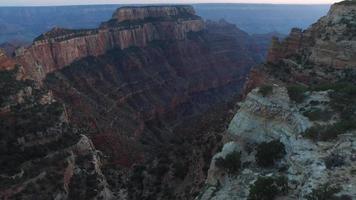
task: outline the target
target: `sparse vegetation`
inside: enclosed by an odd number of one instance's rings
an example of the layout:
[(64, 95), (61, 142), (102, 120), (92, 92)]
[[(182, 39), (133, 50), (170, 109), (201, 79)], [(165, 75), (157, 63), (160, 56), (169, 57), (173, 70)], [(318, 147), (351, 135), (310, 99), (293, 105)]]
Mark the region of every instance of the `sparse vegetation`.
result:
[(288, 185), (288, 181), (286, 177), (282, 176), (277, 176), (279, 177), (259, 177), (254, 184), (250, 186), (250, 193), (248, 199), (249, 200), (273, 200), (278, 196), (283, 195), (287, 193), (289, 188)]
[(15, 69), (7, 71), (0, 71), (0, 106), (4, 106), (3, 105), (7, 100), (9, 97), (9, 96), (17, 94), (19, 91), (27, 86), (31, 86), (32, 82), (30, 81), (18, 81), (16, 80), (17, 68), (15, 68)]
[(228, 154), (227, 154), (225, 158), (220, 157), (215, 160), (215, 165), (219, 168), (221, 168), (225, 170), (230, 174), (238, 174), (241, 168), (241, 153), (237, 151), (235, 151)]
[(341, 188), (338, 186), (333, 186), (329, 183), (327, 183), (320, 186), (316, 189), (312, 189), (314, 190), (309, 194), (306, 197), (307, 200), (343, 200), (340, 198), (334, 195), (341, 191)]
[(273, 87), (270, 85), (265, 85), (260, 87), (258, 92), (263, 96), (265, 97), (269, 95), (273, 92)]
[(341, 155), (335, 154), (331, 154), (330, 156), (326, 157), (324, 161), (327, 168), (330, 169), (331, 169), (342, 166), (345, 164), (345, 159)]
[(294, 102), (299, 103), (303, 102), (303, 101), (305, 97), (305, 92), (308, 90), (307, 87), (299, 85), (292, 85), (287, 87), (288, 93), (289, 96), (291, 100), (296, 101)]
[(287, 81), (289, 78), (292, 72), (291, 68), (286, 64), (282, 61), (278, 62), (280, 63), (268, 63), (267, 66), (268, 66), (267, 69), (269, 72), (269, 74), (273, 74), (273, 76), (283, 81)]
[(334, 113), (335, 112), (333, 112), (329, 110), (322, 110), (318, 108), (315, 108), (317, 109), (313, 109), (305, 112), (302, 114), (310, 119), (310, 120), (315, 121), (325, 121), (330, 120)]
[(303, 133), (304, 136), (311, 139), (315, 141), (326, 141), (331, 140), (337, 138), (337, 136), (346, 132), (350, 130), (356, 129), (356, 124), (354, 121), (350, 120), (343, 120), (332, 125), (324, 126), (315, 126), (308, 129)]
[(316, 121), (325, 121), (330, 119), (334, 114), (338, 114), (339, 119), (336, 123), (329, 125), (323, 125), (325, 126), (318, 125), (309, 129), (305, 131), (303, 135), (315, 141), (326, 141), (334, 139), (339, 135), (355, 129), (356, 129), (356, 121), (354, 120), (356, 111), (356, 106), (354, 103), (356, 100), (356, 86), (348, 82), (337, 82), (339, 83), (325, 84), (310, 87), (308, 90), (311, 91), (324, 91), (331, 90), (329, 93), (331, 110), (326, 110), (316, 109), (302, 113), (306, 116), (311, 120)]
[(264, 167), (270, 167), (274, 165), (276, 161), (277, 161), (285, 156), (286, 153), (284, 144), (282, 143), (278, 140), (274, 140), (270, 142), (265, 142), (261, 143), (257, 146), (256, 161), (259, 166)]

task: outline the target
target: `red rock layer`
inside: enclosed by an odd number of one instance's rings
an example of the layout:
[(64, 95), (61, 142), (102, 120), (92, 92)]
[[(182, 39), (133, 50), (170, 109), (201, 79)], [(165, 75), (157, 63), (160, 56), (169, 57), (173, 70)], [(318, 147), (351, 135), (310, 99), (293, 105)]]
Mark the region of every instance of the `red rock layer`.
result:
[(1, 49), (0, 50), (0, 70), (9, 70), (14, 68), (16, 63), (15, 62), (13, 59), (9, 58), (6, 54), (6, 52)]
[(279, 61), (280, 59), (285, 58), (292, 55), (296, 53), (300, 50), (302, 43), (302, 37), (303, 37), (301, 29), (293, 28), (290, 34), (284, 41), (280, 42), (278, 38), (274, 37), (272, 39), (272, 44), (267, 56), (267, 62), (275, 63)]
[[(106, 26), (99, 29), (89, 30), (69, 30), (56, 28), (49, 32), (41, 36), (28, 48), (19, 53), (17, 58), (24, 66), (29, 78), (40, 81), (49, 73), (62, 68), (70, 64), (74, 61), (89, 56), (96, 56), (104, 54), (107, 51), (116, 48), (124, 49), (132, 46), (143, 47), (155, 40), (182, 40), (186, 38), (188, 33), (202, 31), (205, 26), (203, 21), (197, 16), (189, 17), (177, 15), (174, 19), (164, 20), (156, 20), (151, 18), (145, 21), (134, 21), (126, 23), (121, 23), (117, 20), (115, 26)], [(168, 7), (156, 7), (156, 11), (162, 15), (171, 14), (164, 12)], [(191, 13), (190, 7), (186, 8), (172, 7), (168, 10), (183, 10), (188, 9), (187, 13)], [(121, 12), (126, 13), (127, 8), (117, 10), (120, 15), (119, 18), (132, 19), (129, 17), (121, 16)], [(149, 15), (151, 8), (144, 8), (131, 9), (144, 12), (146, 9)], [(111, 21), (117, 19), (113, 18)]]
[[(179, 121), (185, 117), (199, 114), (216, 103), (227, 101), (237, 94), (241, 88), (247, 74), (252, 66), (256, 64), (260, 56), (250, 37), (233, 26), (209, 25), (206, 33), (192, 34), (187, 40), (164, 41), (156, 42), (142, 48), (130, 48), (122, 51), (114, 50), (96, 58), (92, 57), (81, 60), (72, 64), (47, 78), (48, 85), (54, 90), (58, 97), (63, 99), (72, 108), (70, 114), (73, 120), (91, 128), (93, 132), (93, 142), (102, 150), (112, 156), (115, 162), (124, 165), (130, 165), (141, 160), (143, 154), (141, 141), (147, 136), (143, 136), (146, 122), (150, 120), (170, 113), (169, 117)], [(149, 148), (157, 144), (156, 136), (150, 136)], [(124, 155), (128, 155), (129, 160), (121, 158)]]

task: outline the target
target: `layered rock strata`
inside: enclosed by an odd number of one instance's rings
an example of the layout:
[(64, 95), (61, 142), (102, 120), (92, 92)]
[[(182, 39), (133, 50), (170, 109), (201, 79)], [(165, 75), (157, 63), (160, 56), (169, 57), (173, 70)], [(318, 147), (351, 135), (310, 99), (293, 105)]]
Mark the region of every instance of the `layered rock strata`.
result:
[(297, 29), (293, 29), (287, 39), (281, 42), (275, 38), (270, 52), (268, 56), (268, 62), (275, 63), (282, 59), (304, 51), (305, 58), (302, 59), (306, 62), (310, 62), (319, 65), (323, 65), (327, 67), (342, 68), (352, 67), (356, 65), (355, 39), (356, 25), (355, 23), (356, 19), (355, 4), (351, 3), (342, 3), (333, 4), (327, 15), (314, 24), (309, 28), (304, 31)]
[(110, 50), (115, 48), (124, 49), (132, 46), (143, 47), (155, 40), (182, 40), (186, 39), (189, 32), (198, 32), (203, 30), (205, 26), (200, 17), (196, 16), (192, 7), (186, 6), (171, 7), (148, 7), (126, 8), (119, 8), (114, 14), (112, 19), (97, 29), (89, 30), (72, 30), (56, 28), (38, 37), (30, 47), (18, 52), (17, 59), (24, 65), (29, 78), (40, 81), (49, 73), (62, 68), (70, 64), (74, 61), (89, 56), (96, 56), (101, 55)]
[[(215, 153), (221, 141), (220, 132), (229, 118), (221, 114), (231, 109), (229, 102), (236, 99), (252, 66), (256, 65), (263, 57), (253, 38), (236, 27), (223, 21), (204, 23), (189, 6), (153, 6), (151, 7), (126, 7), (118, 9), (110, 20), (101, 24), (98, 29), (86, 30), (73, 30), (57, 28), (38, 37), (30, 47), (16, 50), (16, 57), (21, 76), (17, 75), (18, 81), (32, 79), (36, 81), (38, 87), (18, 92), (15, 99), (24, 104), (16, 105), (16, 108), (26, 107), (24, 117), (39, 122), (40, 128), (21, 118), (17, 117), (15, 121), (21, 121), (20, 127), (5, 140), (6, 154), (24, 156), (15, 165), (17, 169), (22, 169), (27, 161), (38, 160), (47, 164), (29, 165), (28, 173), (38, 174), (39, 171), (45, 171), (53, 182), (49, 181), (35, 182), (35, 188), (17, 192), (18, 187), (23, 187), (27, 181), (27, 176), (5, 185), (3, 189), (5, 198), (12, 198), (18, 194), (20, 198), (42, 198), (33, 192), (43, 188), (43, 200), (51, 196), (60, 199), (192, 199), (202, 187), (211, 155)], [(8, 144), (18, 140), (23, 145), (30, 145), (36, 155), (28, 156), (25, 151), (9, 152)], [(44, 89), (46, 94), (27, 98), (28, 93)], [(8, 126), (13, 125), (12, 117), (4, 114)], [(38, 102), (44, 104), (46, 109), (31, 108)], [(22, 110), (13, 110), (15, 116), (22, 116)], [(33, 132), (22, 131), (26, 126), (33, 127)], [(78, 152), (78, 146), (85, 146), (85, 150)], [(58, 162), (50, 158), (54, 153)], [(214, 118), (211, 114), (219, 114), (219, 118)], [(10, 159), (4, 156), (3, 164)], [(33, 116), (28, 116), (29, 112), (33, 112)], [(40, 180), (46, 180), (41, 174)]]

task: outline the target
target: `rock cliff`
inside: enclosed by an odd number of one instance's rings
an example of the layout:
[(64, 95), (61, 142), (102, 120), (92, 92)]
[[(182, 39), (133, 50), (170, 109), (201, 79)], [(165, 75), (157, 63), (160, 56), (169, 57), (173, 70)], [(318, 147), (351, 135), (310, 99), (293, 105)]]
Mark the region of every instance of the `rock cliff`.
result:
[(59, 103), (49, 90), (37, 88), (32, 81), (21, 80), (21, 71), (19, 65), (0, 69), (1, 100), (0, 105), (0, 164), (1, 168), (0, 179), (0, 198), (5, 200), (10, 199), (111, 199), (111, 192), (101, 169), (102, 165), (100, 156), (84, 130), (76, 128), (69, 123), (64, 104)]
[[(198, 32), (204, 30), (204, 23), (201, 18), (195, 15), (192, 7), (186, 6), (168, 6), (166, 7), (150, 7), (128, 8), (119, 8), (114, 14), (112, 19), (105, 23), (98, 29), (86, 30), (73, 30), (56, 28), (38, 37), (29, 48), (18, 51), (17, 58), (25, 67), (26, 72), (30, 78), (40, 81), (49, 73), (62, 68), (70, 64), (74, 61), (89, 56), (96, 56), (101, 55), (110, 50), (117, 48), (124, 49), (132, 46), (143, 47), (155, 40), (184, 40), (189, 32)], [(131, 17), (134, 15), (138, 18)]]
[(289, 57), (302, 51), (305, 56), (303, 61), (308, 62), (306, 61), (319, 65), (325, 65), (326, 67), (343, 68), (351, 67), (356, 64), (355, 57), (356, 57), (355, 46), (355, 19), (356, 21), (355, 13), (356, 5), (351, 1), (353, 3), (338, 3), (333, 5), (327, 15), (314, 24), (309, 28), (304, 31), (294, 28), (288, 38), (280, 43), (278, 39), (274, 39), (272, 48), (268, 57), (268, 61), (274, 63), (279, 61), (280, 59)]
[(354, 45), (356, 38), (352, 35), (355, 24), (356, 5), (354, 1), (343, 1), (332, 6), (330, 12), (307, 30), (293, 29), (288, 37), (284, 41), (274, 40), (266, 63), (253, 70), (245, 86), (246, 95), (243, 101), (238, 104), (239, 109), (230, 123), (224, 137), (225, 144), (220, 152), (213, 157), (208, 174), (205, 187), (196, 199), (250, 199), (352, 199), (356, 197), (355, 189), (356, 181), (354, 174), (356, 144), (354, 120), (356, 113), (352, 102), (355, 100), (354, 58), (356, 49)]
[[(212, 147), (195, 149), (195, 143), (200, 143), (197, 136), (211, 133), (191, 134), (177, 133), (177, 127), (183, 126), (185, 120), (198, 117), (202, 117), (209, 109), (218, 105), (223, 105), (235, 98), (241, 88), (250, 69), (254, 65), (262, 58), (251, 37), (234, 26), (225, 22), (219, 23), (207, 23), (205, 31), (188, 34), (187, 39), (164, 40), (154, 41), (143, 47), (134, 47), (109, 51), (103, 55), (81, 59), (62, 69), (48, 75), (44, 83), (54, 91), (55, 95), (68, 105), (69, 115), (72, 121), (81, 126), (90, 127), (90, 136), (96, 147), (107, 155), (108, 161), (111, 165), (127, 168), (130, 172), (139, 167), (145, 167), (139, 173), (144, 185), (130, 183), (137, 174), (128, 173), (117, 178), (126, 190), (128, 196), (132, 199), (139, 199), (151, 197), (158, 199), (190, 199), (196, 193), (204, 179), (205, 161), (200, 161), (198, 157), (209, 153), (213, 147), (215, 135), (208, 139)], [(172, 177), (176, 168), (183, 171)], [(194, 151), (194, 159), (188, 156)], [(189, 178), (190, 173), (199, 174)], [(116, 170), (108, 170), (112, 173), (117, 174)], [(180, 147), (176, 142), (185, 144)], [(182, 154), (174, 152), (187, 152)], [(201, 125), (196, 124), (192, 127)]]
[[(2, 197), (9, 199), (17, 197), (23, 199), (190, 199), (196, 196), (203, 184), (211, 157), (216, 152), (221, 141), (222, 129), (232, 117), (225, 114), (234, 108), (230, 102), (238, 98), (240, 91), (251, 68), (263, 59), (263, 54), (252, 37), (235, 26), (224, 21), (216, 22), (203, 22), (190, 6), (152, 6), (148, 7), (126, 7), (118, 9), (110, 20), (101, 24), (100, 28), (88, 30), (76, 30), (56, 28), (36, 38), (30, 47), (17, 50), (15, 60), (10, 59), (1, 53), (1, 68), (13, 70), (7, 66), (17, 63), (15, 80), (4, 79), (3, 89), (9, 91), (11, 102), (3, 106), (4, 114), (4, 137), (0, 144), (4, 154), (0, 161), (15, 166), (16, 170), (4, 173), (4, 178), (19, 173), (23, 170), (25, 174), (14, 181), (10, 180), (0, 189)], [(15, 156), (20, 158), (14, 163), (8, 161)], [(7, 88), (12, 81), (17, 88)], [(43, 191), (40, 196), (36, 194), (39, 190)], [(31, 183), (26, 191), (27, 183)]]

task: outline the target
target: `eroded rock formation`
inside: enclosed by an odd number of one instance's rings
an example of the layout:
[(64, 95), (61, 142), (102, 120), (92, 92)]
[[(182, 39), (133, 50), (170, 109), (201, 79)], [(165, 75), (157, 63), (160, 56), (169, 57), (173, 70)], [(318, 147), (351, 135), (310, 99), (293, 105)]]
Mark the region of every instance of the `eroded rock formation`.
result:
[[(19, 162), (14, 164), (16, 171), (24, 168), (25, 163), (35, 161), (47, 164), (30, 165), (28, 170), (34, 174), (43, 171), (50, 177), (50, 181), (36, 182), (34, 187), (31, 183), (30, 190), (18, 190), (18, 187), (26, 188), (27, 179), (35, 176), (17, 179), (1, 188), (3, 197), (11, 198), (17, 195), (23, 199), (42, 198), (34, 192), (43, 189), (43, 198), (70, 199), (191, 199), (196, 196), (204, 182), (212, 154), (216, 153), (220, 143), (223, 129), (231, 118), (233, 107), (229, 102), (235, 101), (251, 68), (263, 59), (263, 55), (251, 36), (224, 21), (204, 23), (190, 6), (153, 6), (151, 7), (127, 7), (118, 9), (110, 20), (101, 24), (98, 29), (86, 30), (73, 30), (57, 28), (38, 37), (30, 47), (18, 49), (16, 53), (16, 61), (19, 65), (16, 80), (31, 88), (18, 91), (11, 97), (20, 111), (5, 106), (4, 110), (16, 116), (22, 114), (21, 107), (31, 108), (35, 105), (43, 104), (45, 109), (27, 111), (16, 123), (6, 113), (3, 126), (20, 126), (17, 130), (5, 131), (9, 138), (2, 139), (7, 154), (20, 156)], [(16, 140), (23, 145), (30, 145), (36, 155), (27, 155), (25, 150), (9, 152), (8, 144), (17, 146)], [(20, 132), (26, 127), (33, 127), (30, 133)], [(36, 129), (33, 121), (39, 121), (41, 129)], [(56, 161), (48, 160), (53, 154), (61, 156), (55, 157)], [(2, 163), (9, 162), (9, 157), (4, 156)], [(47, 180), (42, 174), (37, 180)], [(48, 110), (53, 104), (55, 113)], [(31, 117), (29, 122), (21, 118)], [(31, 91), (41, 95), (32, 96)], [(27, 79), (35, 80), (36, 85)], [(28, 116), (31, 111), (35, 116)], [(229, 111), (231, 115), (224, 115)]]
[(328, 15), (322, 18), (308, 29), (304, 31), (297, 29), (292, 30), (290, 36), (281, 42), (275, 39), (269, 54), (267, 63), (253, 70), (245, 86), (246, 96), (243, 101), (239, 103), (239, 109), (231, 121), (224, 137), (226, 142), (222, 150), (213, 157), (210, 167), (205, 187), (197, 199), (201, 200), (214, 199), (309, 199), (354, 199), (356, 195), (356, 180), (353, 173), (356, 160), (356, 127), (352, 125), (356, 114), (353, 104), (355, 97), (355, 55), (356, 49), (354, 36), (356, 5), (355, 1), (345, 1), (333, 5)]
[[(48, 32), (38, 37), (30, 47), (18, 52), (17, 58), (25, 67), (27, 73), (30, 78), (40, 81), (49, 73), (62, 68), (70, 64), (74, 61), (89, 56), (96, 56), (104, 54), (105, 52), (116, 48), (123, 49), (133, 46), (143, 47), (155, 40), (182, 40), (186, 39), (189, 32), (198, 32), (204, 30), (204, 23), (201, 18), (195, 15), (192, 7), (186, 6), (179, 6), (177, 7), (149, 7), (127, 8), (119, 8), (113, 16), (113, 18), (107, 22), (102, 24), (101, 28), (89, 30), (72, 30), (60, 28), (55, 28)], [(132, 18), (133, 14), (139, 18)], [(132, 11), (131, 15), (127, 11)]]
[(356, 57), (355, 46), (355, 22), (356, 18), (355, 9), (355, 5), (344, 3), (333, 4), (328, 14), (303, 32), (299, 29), (293, 29), (287, 39), (281, 42), (280, 42), (275, 38), (270, 52), (268, 56), (268, 61), (273, 63), (277, 62), (281, 59), (291, 56), (302, 51), (305, 57), (304, 60), (319, 65), (325, 65), (326, 67), (343, 68), (351, 67), (356, 64), (355, 57)]

